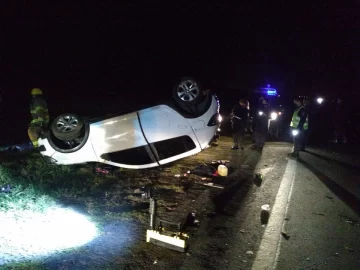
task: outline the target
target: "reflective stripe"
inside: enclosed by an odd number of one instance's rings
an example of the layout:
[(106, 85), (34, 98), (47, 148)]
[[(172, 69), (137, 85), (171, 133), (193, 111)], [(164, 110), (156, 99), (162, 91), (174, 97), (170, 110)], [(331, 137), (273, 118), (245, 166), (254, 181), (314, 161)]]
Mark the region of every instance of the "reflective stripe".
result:
[[(295, 110), (291, 121), (290, 126), (294, 128), (297, 128), (300, 122), (300, 116), (298, 116), (298, 111), (299, 113), (300, 109), (305, 108), (303, 106), (299, 107), (299, 108)], [(307, 130), (308, 128), (308, 116), (307, 116), (303, 126), (304, 130)]]
[(32, 113), (37, 113), (37, 111), (42, 110), (44, 110), (45, 113), (48, 113), (48, 109), (45, 108), (41, 106), (37, 106), (37, 107), (32, 109), (31, 112)]
[(35, 149), (36, 148), (40, 145), (38, 145), (38, 141), (33, 141), (32, 143)]

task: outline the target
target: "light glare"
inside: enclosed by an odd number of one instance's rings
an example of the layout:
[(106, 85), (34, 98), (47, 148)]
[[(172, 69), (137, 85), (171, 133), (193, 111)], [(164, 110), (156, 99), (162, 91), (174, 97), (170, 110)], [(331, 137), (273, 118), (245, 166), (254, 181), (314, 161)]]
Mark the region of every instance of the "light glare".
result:
[(322, 104), (323, 100), (324, 99), (320, 97), (318, 98), (317, 99), (317, 103)]
[(0, 212), (0, 220), (1, 224), (0, 235), (0, 256), (5, 262), (16, 261), (27, 259), (31, 259), (38, 256), (45, 256), (59, 251), (84, 245), (94, 239), (98, 234), (96, 226), (84, 216), (71, 209), (65, 208), (53, 207), (41, 212), (28, 211), (6, 212)]

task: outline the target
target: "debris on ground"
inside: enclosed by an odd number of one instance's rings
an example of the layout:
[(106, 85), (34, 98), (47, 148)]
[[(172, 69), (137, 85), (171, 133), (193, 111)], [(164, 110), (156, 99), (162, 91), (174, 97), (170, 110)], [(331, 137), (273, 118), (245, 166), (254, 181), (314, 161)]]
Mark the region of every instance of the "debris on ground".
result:
[(253, 182), (256, 186), (260, 187), (262, 183), (263, 178), (262, 175), (263, 174), (258, 173), (256, 174), (255, 175), (255, 176), (253, 180)]
[(331, 200), (335, 199), (334, 198), (330, 196), (326, 195), (325, 196), (325, 197)]
[(216, 188), (220, 189), (224, 189), (224, 186), (212, 183), (212, 182), (205, 183), (203, 182), (196, 182), (194, 183), (202, 185)]
[[(217, 161), (213, 161), (209, 164), (201, 164), (191, 171), (191, 175), (192, 174), (205, 177), (220, 176), (227, 176), (229, 171), (229, 169), (227, 163), (229, 163), (229, 161), (225, 160), (221, 160)], [(187, 172), (190, 173), (190, 171)]]
[(228, 174), (228, 168), (224, 165), (219, 165), (217, 171), (217, 173), (221, 176), (227, 176)]
[(213, 175), (216, 171), (217, 170), (212, 167), (213, 166), (209, 166), (205, 164), (202, 164), (198, 166), (192, 171), (192, 175), (193, 174), (201, 176), (213, 176)]
[(261, 206), (261, 211), (260, 216), (261, 224), (267, 224), (268, 221), (270, 216), (270, 206), (269, 204), (265, 204)]
[(321, 213), (313, 212), (314, 216), (315, 215), (325, 216), (325, 214)]
[(109, 167), (97, 167), (96, 166), (95, 171), (98, 175), (99, 173), (102, 174), (106, 174), (106, 175), (111, 173), (111, 168)]
[(218, 165), (227, 165), (225, 164), (229, 163), (231, 162), (229, 160), (214, 160), (210, 163)]
[(254, 254), (253, 251), (248, 251), (247, 250), (246, 255), (253, 255)]
[(354, 249), (350, 248), (351, 247), (344, 246), (345, 250), (349, 251), (350, 252), (354, 252)]
[(286, 240), (289, 240), (290, 236), (287, 232), (282, 231), (281, 234)]
[(0, 192), (3, 193), (10, 193), (11, 191), (11, 186), (8, 184), (5, 185), (0, 187)]
[(353, 218), (340, 214), (339, 215), (341, 220), (345, 219), (345, 222), (351, 225), (356, 225), (354, 224), (358, 225), (360, 224), (359, 221)]

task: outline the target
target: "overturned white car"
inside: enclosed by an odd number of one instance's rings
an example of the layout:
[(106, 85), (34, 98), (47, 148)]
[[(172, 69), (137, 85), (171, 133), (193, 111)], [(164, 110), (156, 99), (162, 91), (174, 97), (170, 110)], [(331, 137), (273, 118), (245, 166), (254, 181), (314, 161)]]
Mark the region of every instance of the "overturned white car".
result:
[(212, 140), (217, 136), (216, 132), (220, 124), (221, 118), (219, 114), (219, 102), (215, 94), (210, 91), (203, 91), (198, 83), (191, 78), (184, 78), (173, 88), (173, 97), (169, 103), (155, 106), (126, 114), (98, 119), (87, 120), (72, 114), (63, 114), (52, 121), (51, 127), (39, 140), (40, 153), (53, 164), (65, 165), (92, 162), (98, 162), (115, 166), (133, 169), (141, 169), (155, 167), (198, 153), (207, 147)]

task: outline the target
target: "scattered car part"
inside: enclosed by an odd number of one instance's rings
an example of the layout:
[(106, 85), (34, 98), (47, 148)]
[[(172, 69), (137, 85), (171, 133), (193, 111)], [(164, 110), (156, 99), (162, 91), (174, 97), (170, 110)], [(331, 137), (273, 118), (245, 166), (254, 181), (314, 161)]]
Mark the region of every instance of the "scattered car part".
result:
[[(150, 197), (150, 207), (149, 211), (150, 215), (150, 229), (147, 230), (146, 235), (146, 242), (149, 242), (159, 246), (165, 247), (176, 251), (185, 252), (188, 246), (188, 242), (189, 236), (185, 233), (181, 231), (181, 227), (180, 223), (173, 223), (168, 221), (162, 220), (156, 217), (156, 200)], [(177, 232), (169, 231), (165, 228), (164, 224), (171, 225), (175, 225), (177, 228)]]

